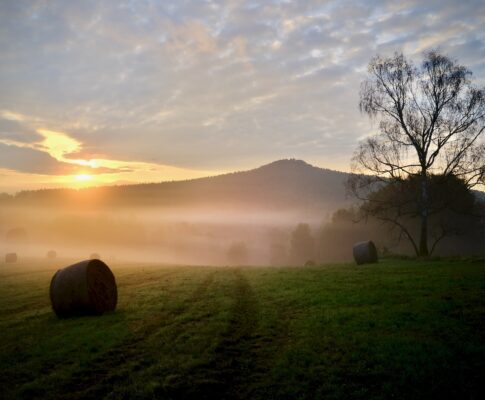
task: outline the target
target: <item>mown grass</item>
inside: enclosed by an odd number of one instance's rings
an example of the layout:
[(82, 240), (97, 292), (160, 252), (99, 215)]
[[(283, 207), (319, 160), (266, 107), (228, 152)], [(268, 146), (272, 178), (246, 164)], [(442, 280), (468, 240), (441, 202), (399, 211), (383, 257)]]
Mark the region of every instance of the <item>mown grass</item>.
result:
[(33, 261), (10, 265), (0, 264), (0, 397), (7, 399), (61, 398), (200, 399), (421, 399), (438, 398), (475, 399), (484, 398), (485, 366), (485, 262), (387, 260), (376, 265), (360, 267), (348, 264), (307, 267), (186, 267), (143, 265), (112, 265), (119, 287), (119, 304), (116, 312), (100, 317), (86, 317), (58, 320), (51, 311), (48, 295), (49, 282), (56, 268), (68, 262), (57, 260), (54, 265)]

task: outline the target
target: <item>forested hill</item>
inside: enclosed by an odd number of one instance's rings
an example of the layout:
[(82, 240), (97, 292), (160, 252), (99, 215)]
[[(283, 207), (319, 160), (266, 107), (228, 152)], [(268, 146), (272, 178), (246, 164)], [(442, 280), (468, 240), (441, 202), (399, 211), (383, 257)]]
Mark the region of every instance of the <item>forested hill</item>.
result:
[(344, 184), (349, 174), (312, 166), (300, 160), (289, 159), (276, 161), (252, 170), (232, 173), (217, 176), (184, 181), (118, 186), (107, 186), (77, 190), (71, 189), (51, 189), (21, 192), (13, 196), (3, 196), (0, 202), (18, 205), (25, 205), (100, 208), (125, 206), (142, 207), (153, 206), (182, 208), (189, 207), (203, 208), (212, 207), (235, 209), (297, 209), (334, 210), (348, 203)]

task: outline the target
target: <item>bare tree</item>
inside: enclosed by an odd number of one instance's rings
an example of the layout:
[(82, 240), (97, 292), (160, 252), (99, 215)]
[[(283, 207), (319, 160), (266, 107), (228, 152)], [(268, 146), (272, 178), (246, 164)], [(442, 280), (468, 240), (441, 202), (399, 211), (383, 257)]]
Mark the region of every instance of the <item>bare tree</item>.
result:
[(350, 191), (360, 199), (369, 202), (376, 201), (383, 210), (395, 206), (379, 196), (371, 196), (381, 187), (392, 182), (397, 183), (410, 179), (419, 181), (418, 198), (409, 199), (404, 196), (403, 200), (416, 202), (419, 221), (419, 240), (415, 240), (411, 231), (397, 218), (390, 218), (387, 212), (380, 213), (381, 219), (394, 225), (411, 241), (418, 256), (428, 256), (428, 229), (431, 203), (430, 180), (433, 175), (452, 176), (463, 180), (468, 188), (485, 183), (485, 144), (479, 140), (485, 128), (485, 88), (479, 89), (472, 84), (470, 71), (456, 61), (434, 51), (425, 54), (422, 64), (417, 68), (400, 53), (388, 58), (374, 57), (368, 65), (368, 78), (361, 84), (360, 101), (360, 111), (379, 122), (379, 133), (372, 136), (361, 142), (352, 159), (352, 170), (355, 174), (349, 182)]

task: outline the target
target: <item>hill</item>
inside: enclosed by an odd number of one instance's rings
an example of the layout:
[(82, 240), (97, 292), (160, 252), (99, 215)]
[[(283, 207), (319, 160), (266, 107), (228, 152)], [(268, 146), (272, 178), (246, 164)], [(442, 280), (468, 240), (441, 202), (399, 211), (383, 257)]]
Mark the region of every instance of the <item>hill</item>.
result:
[(201, 208), (212, 207), (232, 209), (278, 209), (333, 210), (346, 202), (344, 184), (349, 174), (316, 167), (300, 160), (289, 159), (276, 161), (252, 170), (232, 173), (222, 175), (191, 180), (120, 186), (107, 186), (77, 190), (71, 189), (53, 189), (33, 191), (23, 191), (12, 197), (6, 197), (2, 200), (16, 204), (54, 206), (112, 207), (117, 206), (157, 206), (183, 208)]

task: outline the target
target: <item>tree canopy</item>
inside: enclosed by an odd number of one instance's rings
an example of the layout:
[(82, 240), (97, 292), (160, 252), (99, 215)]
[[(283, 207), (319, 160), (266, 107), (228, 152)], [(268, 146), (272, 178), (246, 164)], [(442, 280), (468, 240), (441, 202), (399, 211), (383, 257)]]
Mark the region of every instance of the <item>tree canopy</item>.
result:
[[(403, 206), (395, 196), (374, 195), (385, 185), (394, 184), (393, 190), (406, 198), (412, 196), (414, 212), (420, 221), (419, 240), (415, 239), (404, 225), (395, 218), (387, 218), (387, 222), (399, 228), (412, 242), (418, 255), (428, 256), (429, 219), (432, 214), (436, 195), (431, 195), (431, 183), (435, 194), (443, 191), (436, 188), (439, 183), (445, 189), (448, 181), (456, 183), (457, 178), (468, 190), (475, 185), (485, 185), (485, 144), (481, 138), (485, 128), (485, 88), (478, 88), (472, 84), (472, 72), (453, 59), (434, 51), (425, 54), (421, 64), (417, 67), (401, 53), (387, 58), (376, 56), (369, 62), (368, 75), (362, 84), (360, 94), (360, 110), (378, 123), (378, 132), (360, 143), (352, 159), (353, 176), (349, 182), (349, 188), (356, 197), (365, 201), (369, 210), (384, 210)], [(411, 190), (404, 196), (403, 190)], [(398, 190), (395, 183), (402, 184)], [(368, 207), (375, 202), (377, 207)]]

